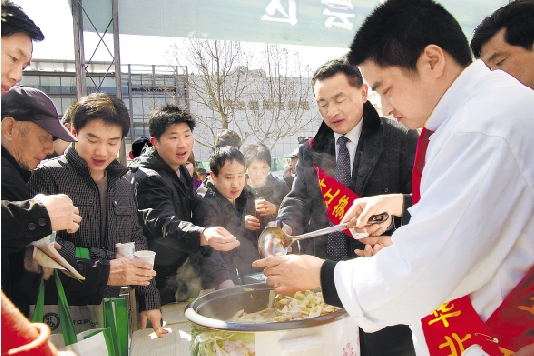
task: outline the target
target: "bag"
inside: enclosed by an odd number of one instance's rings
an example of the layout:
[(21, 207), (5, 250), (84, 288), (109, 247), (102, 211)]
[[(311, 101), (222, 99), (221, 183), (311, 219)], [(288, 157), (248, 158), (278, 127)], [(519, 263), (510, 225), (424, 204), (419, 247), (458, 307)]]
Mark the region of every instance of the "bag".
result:
[[(104, 327), (102, 304), (98, 305), (69, 306), (70, 313), (75, 332), (77, 334), (90, 329), (96, 329)], [(50, 327), (52, 334), (62, 334), (62, 325), (64, 319), (60, 318), (58, 311), (58, 305), (44, 305), (43, 312), (43, 321)], [(30, 316), (34, 315), (35, 311), (35, 306), (30, 305)]]
[[(51, 335), (50, 340), (61, 350), (72, 351), (81, 356), (103, 355), (116, 356), (128, 356), (128, 321), (127, 300), (123, 298), (104, 298), (102, 306), (104, 328), (90, 329), (77, 334), (73, 323), (65, 322), (62, 325), (62, 333)], [(55, 274), (55, 280), (58, 291), (58, 310), (59, 322), (62, 320), (73, 320), (69, 308), (66, 296), (56, 269)], [(32, 319), (33, 322), (43, 322), (44, 312), (44, 279), (41, 280), (37, 302)]]

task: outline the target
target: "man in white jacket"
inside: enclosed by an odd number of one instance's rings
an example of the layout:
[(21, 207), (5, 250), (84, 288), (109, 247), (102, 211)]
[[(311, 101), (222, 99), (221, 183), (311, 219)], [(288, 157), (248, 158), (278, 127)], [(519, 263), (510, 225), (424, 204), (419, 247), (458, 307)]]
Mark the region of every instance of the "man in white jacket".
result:
[[(492, 72), (480, 61), (471, 64), (469, 45), (457, 21), (440, 5), (430, 0), (389, 0), (374, 10), (356, 34), (349, 56), (350, 63), (361, 67), (365, 80), (381, 95), (384, 114), (391, 115), (408, 127), (434, 131), (426, 152), (420, 187), (420, 200), (409, 209), (411, 223), (396, 230), (392, 237), (393, 244), (372, 257), (340, 262), (326, 261), (309, 256), (270, 257), (253, 263), (255, 267), (264, 267), (267, 283), (275, 285), (275, 293), (322, 287), (326, 303), (343, 306), (365, 331), (373, 331), (389, 325), (411, 324), (417, 353), (423, 355), (460, 354), (471, 345), (480, 345), (488, 355), (496, 352), (484, 342), (493, 340), (492, 331), (442, 335), (442, 343), (432, 344), (420, 320), (433, 314), (442, 318), (433, 324), (453, 325), (454, 317), (446, 320), (443, 312), (457, 304), (457, 298), (467, 297), (474, 315), (484, 325), (503, 301), (528, 273), (534, 263), (534, 161), (530, 155), (534, 150), (534, 92), (503, 71)], [(404, 214), (402, 195), (361, 199), (345, 215), (344, 221), (360, 214), (359, 227), (371, 215), (385, 211), (396, 216)], [(511, 353), (519, 350), (501, 346), (501, 352)], [(528, 291), (527, 296), (534, 297), (534, 291)]]

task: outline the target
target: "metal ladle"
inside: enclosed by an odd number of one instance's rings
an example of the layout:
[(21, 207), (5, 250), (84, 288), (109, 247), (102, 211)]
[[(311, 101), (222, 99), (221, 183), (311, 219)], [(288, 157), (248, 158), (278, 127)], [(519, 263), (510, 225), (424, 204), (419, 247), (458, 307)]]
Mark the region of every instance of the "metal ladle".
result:
[[(357, 218), (355, 217), (349, 221), (349, 222), (321, 229), (296, 236), (287, 236), (280, 227), (266, 227), (259, 237), (258, 242), (258, 249), (259, 253), (262, 258), (269, 256), (282, 256), (288, 254), (288, 249), (294, 242), (313, 237), (319, 236), (346, 229), (355, 227)], [(386, 212), (379, 215), (372, 215), (368, 222), (368, 225), (381, 223), (387, 220), (389, 216)], [(353, 238), (359, 239), (370, 236), (368, 233), (358, 233), (352, 230)]]

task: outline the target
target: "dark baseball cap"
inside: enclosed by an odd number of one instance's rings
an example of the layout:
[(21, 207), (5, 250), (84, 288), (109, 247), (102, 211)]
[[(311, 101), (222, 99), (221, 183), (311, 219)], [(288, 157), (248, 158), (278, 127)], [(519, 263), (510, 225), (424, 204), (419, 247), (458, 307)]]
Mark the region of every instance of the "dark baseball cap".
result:
[(13, 87), (1, 97), (1, 114), (2, 120), (6, 117), (12, 117), (17, 121), (30, 121), (36, 124), (45, 130), (53, 136), (68, 142), (78, 141), (60, 122), (56, 108), (50, 98), (44, 93), (37, 89), (29, 87)]

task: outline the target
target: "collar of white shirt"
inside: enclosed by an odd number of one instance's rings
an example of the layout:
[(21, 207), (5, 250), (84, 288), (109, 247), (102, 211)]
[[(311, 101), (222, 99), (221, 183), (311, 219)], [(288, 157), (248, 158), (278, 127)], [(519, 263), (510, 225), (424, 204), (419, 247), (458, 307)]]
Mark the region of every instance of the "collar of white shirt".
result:
[(464, 69), (460, 75), (455, 80), (439, 101), (425, 125), (429, 129), (435, 131), (442, 125), (444, 121), (453, 116), (456, 111), (463, 107), (463, 103), (469, 99), (474, 86), (478, 84), (480, 79), (491, 72), (481, 60), (477, 60), (468, 67)]

